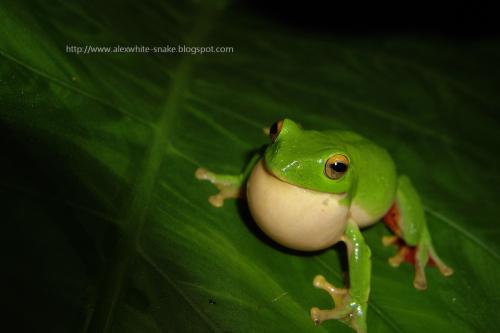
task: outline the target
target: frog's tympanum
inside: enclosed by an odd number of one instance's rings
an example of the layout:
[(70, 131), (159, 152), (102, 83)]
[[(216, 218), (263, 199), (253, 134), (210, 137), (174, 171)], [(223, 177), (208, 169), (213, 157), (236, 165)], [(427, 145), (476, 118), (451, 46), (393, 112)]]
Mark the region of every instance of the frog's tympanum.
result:
[(327, 248), (340, 241), (346, 243), (349, 271), (349, 288), (338, 288), (329, 283), (321, 274), (313, 278), (314, 287), (323, 289), (331, 295), (335, 305), (334, 309), (323, 310), (313, 307), (310, 312), (313, 322), (317, 324), (330, 319), (342, 320), (358, 332), (367, 332), (366, 316), (370, 287), (371, 265), (371, 253), (359, 229), (375, 223), (383, 218), (394, 235), (383, 237), (384, 245), (399, 244), (399, 252), (389, 260), (390, 265), (399, 266), (405, 259), (414, 263), (416, 271), (413, 286), (421, 290), (427, 288), (425, 268), (428, 263), (433, 263), (445, 277), (451, 275), (454, 271), (440, 259), (435, 250), (427, 226), (422, 203), (409, 178), (403, 175), (398, 176), (392, 159), (385, 150), (359, 135), (348, 131), (324, 131), (304, 130), (289, 118), (277, 122), (268, 130), (271, 140), (262, 155), (255, 156), (241, 175), (219, 175), (201, 168), (195, 172), (196, 178), (211, 181), (221, 192), (208, 198), (214, 207), (221, 207), (226, 198), (246, 197), (251, 213), (258, 226), (272, 239), (289, 248), (306, 251), (313, 251)]

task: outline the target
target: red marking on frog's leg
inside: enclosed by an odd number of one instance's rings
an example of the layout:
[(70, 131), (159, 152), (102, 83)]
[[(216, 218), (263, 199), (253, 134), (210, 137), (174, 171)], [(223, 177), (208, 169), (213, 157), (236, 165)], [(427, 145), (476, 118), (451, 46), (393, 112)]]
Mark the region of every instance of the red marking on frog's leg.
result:
[[(418, 248), (418, 246), (409, 246), (404, 243), (405, 242), (401, 240), (402, 244), (398, 245), (401, 247), (406, 247), (407, 249), (405, 256), (404, 261), (409, 263), (413, 265), (415, 265), (415, 256), (417, 252)], [(429, 255), (429, 259), (427, 263), (427, 266), (435, 266), (435, 262), (430, 254)]]
[(399, 225), (400, 219), (400, 214), (398, 209), (396, 203), (394, 203), (384, 217), (384, 221), (385, 223), (392, 232), (399, 237), (401, 237), (401, 229)]
[[(403, 261), (415, 265), (415, 256), (417, 252), (417, 246), (410, 246), (406, 244), (402, 237), (402, 229), (400, 226), (400, 222), (401, 216), (396, 203), (394, 203), (384, 217), (384, 222), (387, 226), (398, 238), (394, 238), (390, 236), (384, 236), (385, 238), (383, 241), (385, 245), (390, 245), (391, 243), (398, 246), (398, 251), (396, 255), (390, 259), (391, 265), (395, 266), (395, 263), (399, 263)], [(430, 253), (429, 258), (427, 265), (434, 266), (435, 262)]]
[(436, 266), (436, 263), (431, 254), (429, 252), (429, 259), (427, 265), (430, 266)]

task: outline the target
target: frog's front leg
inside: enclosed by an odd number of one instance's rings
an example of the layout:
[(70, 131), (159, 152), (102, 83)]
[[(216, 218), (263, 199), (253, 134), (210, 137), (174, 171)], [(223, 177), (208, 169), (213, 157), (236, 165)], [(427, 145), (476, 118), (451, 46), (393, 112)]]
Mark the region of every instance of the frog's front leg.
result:
[(319, 325), (323, 321), (331, 319), (338, 319), (350, 326), (359, 333), (366, 332), (366, 317), (367, 305), (370, 289), (371, 267), (371, 252), (364, 239), (355, 221), (349, 220), (346, 229), (345, 233), (341, 239), (345, 243), (347, 248), (349, 271), (349, 289), (337, 288), (327, 282), (323, 276), (319, 275), (314, 278), (313, 283), (314, 287), (322, 289), (328, 292), (332, 297), (335, 304), (335, 308), (328, 310), (321, 310), (315, 307), (311, 309), (311, 317), (314, 322)]
[(212, 183), (219, 189), (219, 193), (216, 194), (209, 197), (208, 200), (213, 207), (222, 207), (225, 199), (234, 198), (240, 198), (245, 197), (245, 187), (246, 181), (256, 163), (259, 159), (261, 155), (257, 154), (252, 157), (252, 158), (243, 172), (238, 175), (228, 175), (216, 174), (204, 168), (198, 168), (195, 172), (195, 177), (200, 180), (206, 180)]
[(434, 263), (445, 277), (452, 274), (453, 270), (449, 267), (440, 259), (435, 250), (427, 227), (424, 210), (420, 198), (407, 176), (401, 176), (398, 181), (398, 186), (396, 200), (394, 204), (384, 218), (385, 222), (397, 237), (391, 236), (384, 237), (383, 241), (384, 245), (396, 244), (400, 247), (398, 253), (393, 257), (388, 260), (391, 266), (397, 267), (402, 261), (407, 261), (415, 264), (415, 271), (414, 286), (416, 289), (423, 290), (427, 288), (427, 283), (425, 273), (425, 268), (427, 264)]

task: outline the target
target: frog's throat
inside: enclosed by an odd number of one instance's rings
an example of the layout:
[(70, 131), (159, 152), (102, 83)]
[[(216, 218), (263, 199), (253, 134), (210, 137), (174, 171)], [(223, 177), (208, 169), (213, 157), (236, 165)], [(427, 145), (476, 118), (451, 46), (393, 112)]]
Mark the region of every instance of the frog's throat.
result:
[(299, 250), (312, 251), (324, 249), (339, 241), (344, 233), (349, 207), (340, 203), (346, 194), (336, 194), (314, 191), (285, 182), (268, 172), (260, 160), (254, 168), (247, 184), (247, 198), (250, 210), (257, 225), (269, 236), (277, 242), (287, 247)]

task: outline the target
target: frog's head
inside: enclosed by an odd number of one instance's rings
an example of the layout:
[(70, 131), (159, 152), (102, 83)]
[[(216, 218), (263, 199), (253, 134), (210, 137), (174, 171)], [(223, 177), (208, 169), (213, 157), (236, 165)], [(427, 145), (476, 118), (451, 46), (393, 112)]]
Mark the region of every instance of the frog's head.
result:
[(317, 250), (329, 247), (341, 238), (346, 226), (349, 209), (349, 199), (354, 189), (355, 171), (353, 163), (356, 159), (351, 156), (357, 152), (353, 145), (346, 142), (346, 134), (341, 135), (331, 132), (306, 131), (288, 118), (275, 123), (269, 131), (272, 143), (266, 148), (264, 159), (255, 166), (247, 183), (247, 197), (250, 210), (256, 222), (263, 231), (277, 242), (288, 247), (300, 250)]
[(267, 170), (280, 180), (297, 186), (316, 191), (336, 194), (349, 192), (355, 179), (355, 170), (349, 150), (350, 147), (340, 140), (336, 140), (336, 137), (323, 132), (304, 130), (297, 124), (288, 118), (276, 122), (270, 129), (271, 144), (266, 149), (264, 159)]

